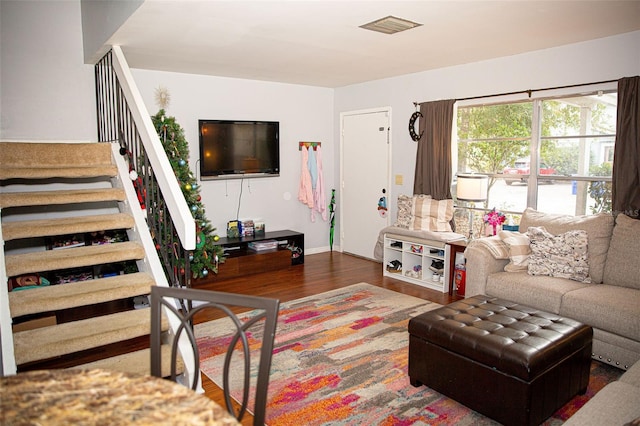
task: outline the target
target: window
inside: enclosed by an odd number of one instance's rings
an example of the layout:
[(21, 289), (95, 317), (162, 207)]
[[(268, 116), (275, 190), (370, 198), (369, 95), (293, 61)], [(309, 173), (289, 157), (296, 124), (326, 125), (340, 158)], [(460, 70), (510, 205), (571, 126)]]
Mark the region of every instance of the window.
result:
[[(615, 86), (605, 85), (587, 93), (554, 93), (553, 96), (510, 100), (489, 104), (478, 104), (481, 100), (459, 102), (457, 106), (457, 142), (454, 153), (454, 169), (456, 173), (482, 173), (489, 175), (489, 193), (485, 207), (489, 209), (494, 207), (506, 213), (520, 213), (528, 206), (545, 212), (581, 215), (611, 210), (611, 178), (615, 136), (617, 97)], [(455, 194), (455, 184), (451, 193)]]

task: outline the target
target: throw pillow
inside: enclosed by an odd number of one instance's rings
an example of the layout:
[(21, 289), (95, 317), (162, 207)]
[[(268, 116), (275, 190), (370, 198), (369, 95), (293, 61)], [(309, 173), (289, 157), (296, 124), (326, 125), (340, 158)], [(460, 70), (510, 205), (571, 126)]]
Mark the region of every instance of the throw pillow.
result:
[[(406, 195), (398, 195), (397, 205), (398, 211), (397, 216), (397, 220), (395, 226), (407, 229), (411, 226), (412, 211), (413, 197)], [(431, 196), (424, 196), (427, 197)]]
[(503, 242), (509, 246), (509, 256), (510, 262), (505, 266), (504, 270), (508, 272), (516, 272), (528, 269), (529, 259), (531, 253), (530, 242), (528, 235), (512, 231), (500, 231), (499, 236)]
[(623, 214), (619, 214), (616, 219), (616, 224), (614, 228), (608, 253), (604, 273), (605, 279), (607, 284), (637, 289), (640, 289), (640, 244), (637, 243), (640, 236), (640, 220), (629, 217)]
[(533, 275), (544, 275), (569, 279), (590, 284), (588, 256), (588, 236), (586, 231), (582, 230), (569, 231), (559, 235), (550, 234), (544, 227), (530, 227), (528, 233), (530, 241), (531, 253), (528, 265), (528, 274)]
[(453, 199), (437, 200), (431, 199), (431, 196), (419, 195), (413, 196), (412, 213), (412, 218), (410, 228), (412, 230), (422, 230), (440, 232), (452, 232), (450, 221), (453, 219)]
[(484, 246), (490, 253), (495, 259), (501, 259), (499, 260), (509, 259), (509, 247), (506, 243), (501, 240), (499, 236), (491, 236), (483, 238), (474, 239), (469, 242), (469, 247), (478, 245)]
[(612, 215), (607, 213), (602, 213), (594, 215), (576, 216), (543, 213), (527, 207), (522, 216), (519, 228), (521, 232), (526, 232), (529, 227), (543, 227), (549, 232), (555, 235), (558, 235), (568, 231), (580, 229), (586, 231), (588, 235), (588, 254), (590, 269), (591, 282), (596, 283), (602, 283), (606, 259), (614, 224), (614, 220)]

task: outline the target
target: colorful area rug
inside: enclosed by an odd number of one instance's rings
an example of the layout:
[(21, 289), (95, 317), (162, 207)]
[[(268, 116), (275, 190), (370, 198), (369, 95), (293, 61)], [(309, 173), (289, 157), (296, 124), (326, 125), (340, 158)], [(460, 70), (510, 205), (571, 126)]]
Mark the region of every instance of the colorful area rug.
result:
[[(410, 318), (441, 306), (421, 299), (362, 283), (340, 289), (296, 300), (282, 304), (280, 312), (270, 379), (267, 424), (271, 426), (288, 425), (439, 425), (447, 424), (468, 425), (497, 425), (493, 421), (426, 387), (416, 388), (410, 385), (407, 373), (408, 340), (407, 323)], [(224, 319), (196, 325), (203, 372), (218, 385), (222, 382), (220, 373), (224, 356), (219, 350), (229, 338), (230, 322)], [(623, 371), (595, 362), (587, 395), (575, 398), (546, 422), (546, 426), (560, 425), (607, 383), (618, 378)], [(242, 366), (231, 370), (242, 375)], [(243, 315), (250, 318), (252, 312)], [(240, 391), (232, 389), (232, 394)]]

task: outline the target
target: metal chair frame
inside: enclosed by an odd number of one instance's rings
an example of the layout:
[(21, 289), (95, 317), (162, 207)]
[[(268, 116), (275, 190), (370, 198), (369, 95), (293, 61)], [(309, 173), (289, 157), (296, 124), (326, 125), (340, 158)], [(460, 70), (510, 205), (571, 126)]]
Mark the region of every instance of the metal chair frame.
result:
[[(167, 315), (171, 314), (180, 321), (174, 332), (171, 351), (171, 380), (176, 381), (177, 373), (178, 342), (183, 335), (188, 338), (193, 354), (195, 371), (199, 373), (200, 361), (193, 326), (194, 316), (200, 311), (213, 308), (221, 311), (231, 319), (236, 328), (236, 332), (227, 349), (223, 369), (223, 391), (227, 410), (240, 421), (247, 410), (250, 384), (250, 353), (246, 331), (260, 320), (265, 319), (263, 338), (259, 361), (254, 410), (254, 425), (264, 426), (269, 378), (280, 300), (268, 298), (196, 289), (153, 286), (151, 290), (151, 336), (150, 340), (151, 352), (151, 375), (161, 378), (162, 310), (163, 306)], [(244, 369), (243, 392), (240, 408), (237, 413), (233, 407), (229, 389), (229, 371), (233, 354), (238, 341), (242, 342), (242, 352), (244, 356)], [(231, 306), (258, 309), (264, 311), (244, 323), (230, 310)], [(195, 373), (191, 385), (192, 389), (196, 390), (201, 375)], [(193, 302), (198, 302), (194, 308)]]

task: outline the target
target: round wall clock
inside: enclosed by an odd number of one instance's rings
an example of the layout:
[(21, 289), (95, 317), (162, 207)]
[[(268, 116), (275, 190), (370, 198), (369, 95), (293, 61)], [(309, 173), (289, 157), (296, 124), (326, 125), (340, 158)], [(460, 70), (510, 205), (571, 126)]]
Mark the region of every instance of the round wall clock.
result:
[(412, 139), (412, 140), (417, 142), (422, 136), (424, 132), (424, 130), (418, 134), (416, 132), (415, 128), (415, 124), (419, 117), (422, 117), (422, 115), (418, 110), (411, 115), (409, 122), (409, 132)]

